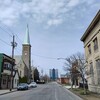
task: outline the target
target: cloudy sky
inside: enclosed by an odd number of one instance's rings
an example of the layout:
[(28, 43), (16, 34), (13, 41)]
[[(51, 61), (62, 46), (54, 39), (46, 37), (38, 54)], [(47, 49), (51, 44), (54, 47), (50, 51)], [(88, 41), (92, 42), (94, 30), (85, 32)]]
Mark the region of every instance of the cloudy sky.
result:
[(63, 70), (64, 60), (57, 60), (57, 58), (61, 57), (65, 58), (70, 55), (75, 53), (80, 52), (84, 53), (83, 43), (79, 40), (92, 20), (100, 8), (100, 0), (0, 0), (0, 52), (2, 52), (6, 54), (11, 55), (11, 48), (10, 44), (12, 40), (12, 34), (15, 34), (18, 45), (15, 50), (15, 55), (21, 55), (22, 51), (22, 44), (24, 40), (25, 32), (27, 23), (29, 25), (30, 37), (30, 39), (32, 47), (32, 64), (36, 66), (38, 66), (39, 70), (43, 69), (44, 73), (48, 73), (48, 69), (52, 68), (56, 68), (59, 69), (59, 73), (65, 73)]

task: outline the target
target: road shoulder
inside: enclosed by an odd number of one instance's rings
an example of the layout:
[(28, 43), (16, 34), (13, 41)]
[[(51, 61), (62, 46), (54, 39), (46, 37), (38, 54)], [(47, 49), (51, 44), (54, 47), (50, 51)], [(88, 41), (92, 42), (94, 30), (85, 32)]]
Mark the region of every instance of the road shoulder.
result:
[(0, 95), (4, 95), (10, 93), (18, 91), (16, 90), (18, 89), (14, 89), (11, 91), (7, 89), (8, 90), (0, 90)]
[[(81, 94), (78, 88), (77, 89), (73, 88), (75, 89), (67, 88), (65, 85), (64, 87), (70, 91), (84, 100), (100, 100), (100, 94), (96, 94), (96, 93), (89, 92), (89, 94), (85, 95)], [(80, 90), (81, 90), (81, 89), (80, 88)]]

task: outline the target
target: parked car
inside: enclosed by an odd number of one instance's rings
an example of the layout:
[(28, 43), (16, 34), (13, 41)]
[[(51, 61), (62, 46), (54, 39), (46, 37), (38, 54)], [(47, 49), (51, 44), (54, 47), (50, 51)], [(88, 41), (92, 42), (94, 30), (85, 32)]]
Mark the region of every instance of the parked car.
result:
[(26, 83), (21, 83), (17, 86), (17, 90), (28, 90), (28, 84)]
[(40, 80), (40, 81), (35, 82), (38, 84), (45, 84), (45, 81), (44, 80)]
[(30, 88), (32, 88), (37, 87), (37, 86), (36, 82), (32, 82), (27, 86)]

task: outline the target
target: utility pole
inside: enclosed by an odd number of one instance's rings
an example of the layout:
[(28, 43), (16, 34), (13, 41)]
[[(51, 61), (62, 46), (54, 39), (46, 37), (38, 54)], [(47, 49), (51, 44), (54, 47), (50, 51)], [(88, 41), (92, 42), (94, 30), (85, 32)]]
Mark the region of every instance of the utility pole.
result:
[(15, 41), (15, 36), (13, 34), (13, 42), (11, 42), (12, 50), (12, 61), (11, 74), (11, 79), (10, 83), (11, 81), (10, 86), (10, 91), (12, 91), (13, 85), (13, 71), (14, 67), (13, 69), (14, 65), (14, 49), (17, 45), (17, 43)]

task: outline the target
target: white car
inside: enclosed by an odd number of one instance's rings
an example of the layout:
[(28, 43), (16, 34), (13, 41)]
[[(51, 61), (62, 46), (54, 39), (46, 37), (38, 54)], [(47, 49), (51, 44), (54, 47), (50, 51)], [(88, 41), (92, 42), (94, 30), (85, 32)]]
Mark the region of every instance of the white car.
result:
[(37, 86), (36, 82), (32, 82), (27, 86), (30, 88), (32, 88), (37, 87)]

